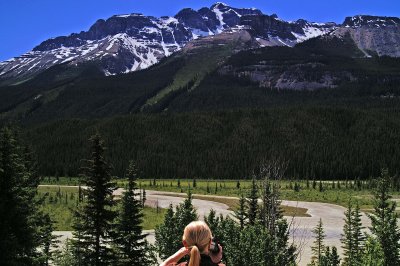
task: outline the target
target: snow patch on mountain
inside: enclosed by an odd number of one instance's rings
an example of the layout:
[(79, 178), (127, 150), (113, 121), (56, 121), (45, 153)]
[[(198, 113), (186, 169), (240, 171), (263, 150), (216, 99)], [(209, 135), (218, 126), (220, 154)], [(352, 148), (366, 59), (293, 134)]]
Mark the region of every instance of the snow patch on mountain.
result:
[[(88, 31), (50, 39), (40, 44), (31, 51), (19, 56), (0, 63), (0, 78), (7, 78), (21, 76), (27, 76), (44, 70), (57, 64), (65, 63), (75, 65), (95, 61), (102, 69), (106, 75), (111, 75), (135, 71), (146, 68), (157, 63), (164, 57), (169, 56), (180, 50), (192, 40), (220, 34), (245, 30), (254, 33), (252, 26), (245, 24), (245, 17), (255, 18), (264, 16), (261, 11), (255, 8), (233, 8), (222, 2), (218, 2), (209, 8), (203, 8), (197, 11), (190, 9), (184, 9), (174, 17), (168, 16), (157, 18), (137, 13), (115, 15), (106, 20), (99, 19)], [(289, 23), (278, 19), (277, 16), (270, 16), (281, 23), (279, 27), (265, 25), (260, 29), (261, 33), (255, 35), (260, 46), (271, 46), (282, 45), (291, 46), (311, 38), (325, 34), (333, 28), (329, 25), (303, 22), (305, 26), (299, 26), (300, 22)], [(296, 29), (291, 32), (288, 28)]]

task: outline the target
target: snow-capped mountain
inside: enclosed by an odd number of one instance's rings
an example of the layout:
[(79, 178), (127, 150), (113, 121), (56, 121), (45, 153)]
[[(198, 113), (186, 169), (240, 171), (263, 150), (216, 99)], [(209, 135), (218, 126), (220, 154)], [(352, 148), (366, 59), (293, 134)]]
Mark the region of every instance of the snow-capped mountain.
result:
[(31, 51), (19, 57), (13, 58), (0, 64), (0, 75), (6, 76), (27, 75), (50, 67), (56, 64), (64, 63), (75, 64), (90, 61), (98, 62), (106, 74), (124, 73), (137, 70), (144, 69), (156, 63), (162, 58), (170, 55), (179, 49), (193, 38), (191, 32), (181, 24), (173, 17), (167, 17), (157, 18), (144, 16), (140, 14), (116, 15), (106, 20), (98, 20), (88, 31), (47, 40), (43, 42)]
[(366, 57), (370, 57), (375, 54), (379, 56), (385, 56), (400, 57), (400, 18), (394, 17), (387, 17), (363, 15), (358, 15), (351, 17), (347, 17), (341, 27), (337, 29), (334, 33), (337, 36), (342, 36), (349, 35), (354, 41), (360, 50), (364, 53)]
[(312, 23), (302, 20), (287, 22), (280, 19), (275, 15), (269, 16), (254, 8), (235, 8), (223, 3), (216, 3), (209, 8), (205, 7), (198, 10), (187, 8), (177, 13), (175, 17), (162, 17), (158, 18), (139, 14), (115, 15), (106, 20), (100, 19), (87, 31), (54, 38), (45, 41), (28, 52), (22, 55), (0, 63), (0, 79), (20, 78), (37, 73), (57, 64), (67, 64), (76, 65), (88, 62), (96, 62), (106, 75), (125, 73), (143, 69), (155, 64), (161, 59), (182, 49), (188, 42), (202, 37), (240, 30), (247, 30), (254, 36), (260, 46), (272, 46), (281, 45), (292, 46), (307, 39), (325, 34), (336, 28), (335, 23)]

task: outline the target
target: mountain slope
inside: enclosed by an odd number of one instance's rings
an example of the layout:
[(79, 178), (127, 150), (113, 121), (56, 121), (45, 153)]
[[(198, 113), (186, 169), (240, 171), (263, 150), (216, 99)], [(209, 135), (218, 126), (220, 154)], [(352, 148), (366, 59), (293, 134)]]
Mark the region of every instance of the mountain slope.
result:
[(342, 36), (349, 34), (355, 42), (360, 50), (364, 52), (365, 56), (370, 57), (375, 55), (382, 56), (400, 57), (400, 18), (392, 17), (382, 17), (376, 16), (358, 15), (360, 16), (348, 17), (346, 18), (342, 26), (333, 33), (338, 36)]
[(19, 85), (0, 87), (0, 120), (17, 120), (26, 123), (36, 123), (66, 118), (98, 118), (142, 112), (178, 112), (248, 108), (262, 108), (274, 106), (309, 105), (378, 105), (386, 99), (396, 101), (400, 94), (399, 84), (400, 78), (400, 59), (384, 57), (366, 58), (349, 34), (343, 37), (337, 37), (334, 33), (309, 40), (297, 45), (293, 48), (284, 46), (268, 47), (246, 50), (242, 47), (258, 47), (257, 39), (246, 30), (241, 30), (198, 39), (190, 42), (185, 48), (147, 69), (131, 73), (112, 76), (102, 76), (102, 70), (95, 64), (82, 65), (80, 70), (66, 75), (71, 68), (67, 64), (52, 67), (36, 77)]
[(252, 8), (234, 8), (222, 3), (217, 3), (209, 8), (202, 8), (196, 11), (189, 8), (181, 10), (175, 17), (165, 17), (157, 18), (140, 14), (115, 15), (106, 20), (100, 19), (87, 31), (46, 40), (32, 50), (22, 55), (0, 63), (0, 82), (12, 79), (9, 83), (25, 80), (50, 67), (59, 64), (67, 63), (72, 67), (89, 62), (94, 62), (107, 75), (121, 74), (144, 69), (159, 62), (163, 58), (169, 56), (182, 48), (191, 40), (207, 36), (216, 35), (226, 31), (235, 31), (241, 29), (247, 29), (256, 36), (259, 46), (268, 46), (283, 45), (292, 46), (307, 39), (324, 34), (334, 29), (336, 25), (331, 23), (325, 24), (310, 23), (306, 21), (286, 22), (279, 19), (276, 15), (270, 16), (264, 15), (260, 10)]

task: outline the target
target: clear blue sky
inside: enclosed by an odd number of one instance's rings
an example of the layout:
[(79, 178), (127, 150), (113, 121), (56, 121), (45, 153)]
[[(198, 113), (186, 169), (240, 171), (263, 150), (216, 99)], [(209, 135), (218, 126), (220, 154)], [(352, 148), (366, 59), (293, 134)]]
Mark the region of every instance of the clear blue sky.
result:
[[(209, 7), (217, 1), (201, 0), (184, 1), (180, 0), (59, 0), (5, 0), (0, 2), (0, 61), (25, 53), (43, 41), (49, 38), (87, 30), (96, 20), (101, 18), (105, 19), (115, 14), (136, 13), (157, 16), (167, 15), (174, 16), (181, 8), (190, 7), (197, 9), (205, 6)], [(320, 0), (251, 0), (245, 1), (227, 0), (223, 2), (235, 7), (257, 7), (267, 14), (277, 13), (280, 18), (287, 20), (294, 20), (301, 18), (317, 22), (323, 22), (332, 21), (342, 23), (345, 17), (360, 14), (365, 14), (400, 17), (400, 0), (338, 0), (334, 1)]]

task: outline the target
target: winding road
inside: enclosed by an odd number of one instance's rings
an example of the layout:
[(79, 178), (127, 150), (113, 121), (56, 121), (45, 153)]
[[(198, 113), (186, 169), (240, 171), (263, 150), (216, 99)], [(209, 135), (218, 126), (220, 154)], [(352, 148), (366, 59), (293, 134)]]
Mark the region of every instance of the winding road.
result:
[[(300, 266), (305, 265), (310, 262), (311, 254), (311, 249), (314, 239), (312, 230), (321, 218), (322, 220), (326, 236), (325, 241), (325, 245), (330, 246), (336, 246), (340, 255), (343, 252), (340, 240), (344, 223), (344, 216), (345, 208), (337, 205), (325, 203), (314, 202), (282, 201), (282, 205), (286, 205), (296, 207), (306, 208), (310, 217), (286, 217), (291, 227), (291, 241), (294, 241), (299, 250), (299, 255), (298, 262)], [(147, 196), (146, 205), (153, 207), (157, 205), (162, 208), (168, 208), (170, 204), (176, 206), (183, 201), (186, 194), (156, 191), (150, 191), (146, 190)], [(211, 209), (215, 210), (218, 215), (221, 214), (225, 216), (233, 214), (228, 205), (222, 203), (200, 199), (193, 199), (193, 204), (197, 211), (200, 219), (203, 219), (204, 215), (208, 214)], [(68, 231), (56, 231), (53, 235), (59, 235), (61, 241), (72, 237), (72, 233)], [(154, 230), (147, 230), (149, 242), (154, 243)], [(370, 221), (364, 213), (362, 217), (362, 222), (365, 227), (370, 226)], [(213, 198), (221, 198), (236, 199), (231, 197), (217, 196), (212, 195)], [(119, 189), (114, 192), (115, 195), (121, 195), (123, 190)]]

